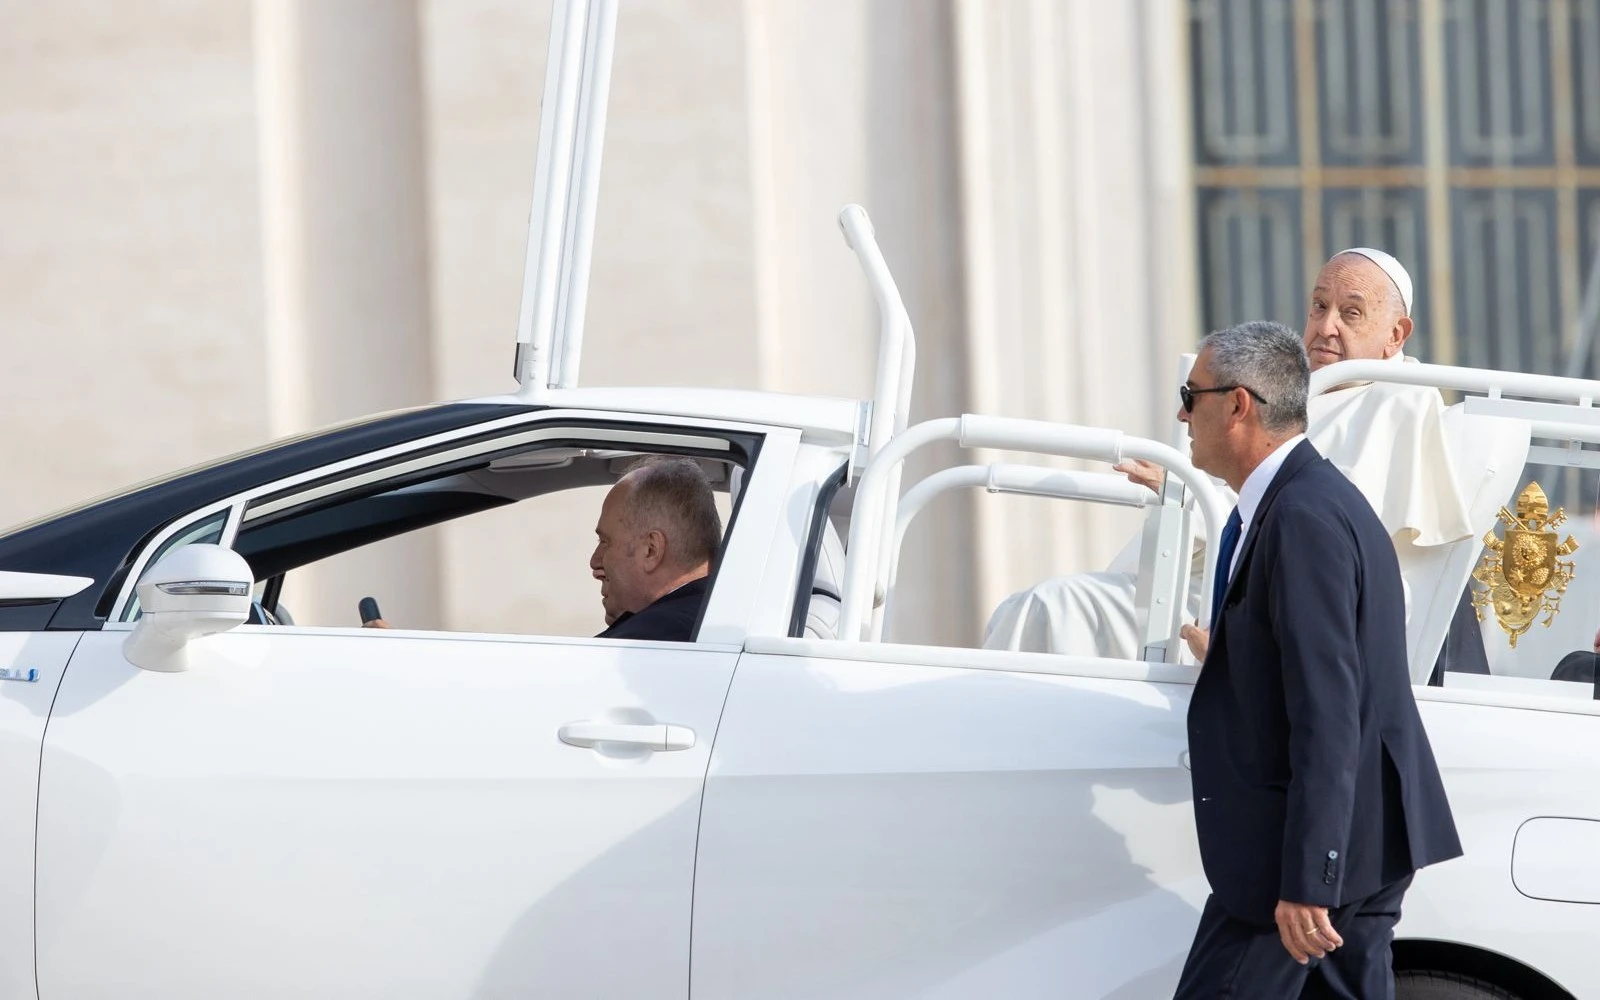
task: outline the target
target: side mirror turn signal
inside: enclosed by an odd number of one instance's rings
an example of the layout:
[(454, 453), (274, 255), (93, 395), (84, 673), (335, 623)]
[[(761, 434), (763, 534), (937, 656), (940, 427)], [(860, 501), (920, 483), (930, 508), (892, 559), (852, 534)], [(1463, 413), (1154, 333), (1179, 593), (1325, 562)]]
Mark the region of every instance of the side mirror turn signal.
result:
[(245, 560), (238, 553), (218, 545), (197, 543), (176, 549), (148, 568), (135, 587), (142, 615), (122, 646), (127, 660), (144, 669), (167, 672), (182, 671), (188, 669), (188, 644), (193, 640), (232, 629), (246, 621), (252, 604), (253, 574)]

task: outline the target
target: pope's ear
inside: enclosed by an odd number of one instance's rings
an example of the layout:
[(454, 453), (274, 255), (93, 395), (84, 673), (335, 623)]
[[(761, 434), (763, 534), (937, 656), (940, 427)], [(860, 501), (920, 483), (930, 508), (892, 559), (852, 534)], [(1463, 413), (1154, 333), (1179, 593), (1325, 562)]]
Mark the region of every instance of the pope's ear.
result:
[(1391, 333), (1391, 344), (1394, 350), (1389, 352), (1389, 357), (1402, 350), (1413, 330), (1414, 324), (1412, 318), (1408, 315), (1399, 317)]

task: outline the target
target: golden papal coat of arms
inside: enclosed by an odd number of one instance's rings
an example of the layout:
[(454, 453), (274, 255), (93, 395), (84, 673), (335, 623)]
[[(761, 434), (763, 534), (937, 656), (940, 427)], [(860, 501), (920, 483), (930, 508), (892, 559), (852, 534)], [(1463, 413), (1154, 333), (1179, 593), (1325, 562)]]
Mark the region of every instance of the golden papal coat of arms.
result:
[(1574, 575), (1574, 562), (1558, 558), (1572, 554), (1580, 546), (1570, 534), (1563, 543), (1555, 530), (1567, 519), (1563, 508), (1550, 513), (1547, 496), (1536, 482), (1530, 482), (1517, 498), (1515, 514), (1503, 507), (1498, 512), (1503, 538), (1493, 529), (1483, 538), (1487, 549), (1472, 577), (1486, 589), (1473, 591), (1472, 599), (1479, 621), (1483, 620), (1485, 607), (1492, 603), (1499, 626), (1508, 634), (1510, 647), (1515, 648), (1519, 637), (1526, 633), (1541, 613), (1547, 614), (1542, 624), (1549, 627), (1560, 608), (1561, 597)]

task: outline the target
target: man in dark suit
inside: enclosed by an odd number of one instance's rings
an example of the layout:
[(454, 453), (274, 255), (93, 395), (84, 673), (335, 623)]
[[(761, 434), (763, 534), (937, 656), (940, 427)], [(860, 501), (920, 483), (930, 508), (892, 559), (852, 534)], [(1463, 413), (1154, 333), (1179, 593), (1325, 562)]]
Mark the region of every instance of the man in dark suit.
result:
[(596, 637), (692, 641), (707, 589), (707, 577), (723, 532), (709, 482), (697, 463), (688, 458), (649, 458), (633, 466), (605, 497), (596, 528), (597, 544), (590, 561), (592, 575), (601, 582), (601, 596), (607, 628)]
[(1371, 1000), (1393, 997), (1390, 946), (1403, 895), (1416, 869), (1460, 855), (1461, 850), (1442, 783), (1411, 690), (1406, 657), (1404, 595), (1393, 547), (1377, 516), (1359, 491), (1304, 438), (1309, 365), (1299, 337), (1277, 323), (1249, 323), (1207, 336), (1181, 397), (1195, 466), (1226, 481), (1240, 497), (1219, 545), (1209, 645), (1188, 713), (1195, 818), (1203, 864), (1212, 888), (1177, 990), (1178, 998), (1244, 997), (1266, 999), (1314, 994)]

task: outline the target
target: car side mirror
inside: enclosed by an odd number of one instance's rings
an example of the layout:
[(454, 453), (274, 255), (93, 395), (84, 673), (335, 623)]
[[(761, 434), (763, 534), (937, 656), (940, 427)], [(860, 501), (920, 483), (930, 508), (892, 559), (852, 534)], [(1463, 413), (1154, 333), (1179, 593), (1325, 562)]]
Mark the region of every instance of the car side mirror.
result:
[(252, 602), (253, 574), (245, 560), (233, 550), (213, 544), (196, 543), (178, 548), (147, 569), (135, 587), (142, 613), (133, 631), (122, 644), (125, 657), (136, 666), (153, 671), (176, 672), (188, 669), (188, 643), (199, 638), (229, 630), (247, 621)]

